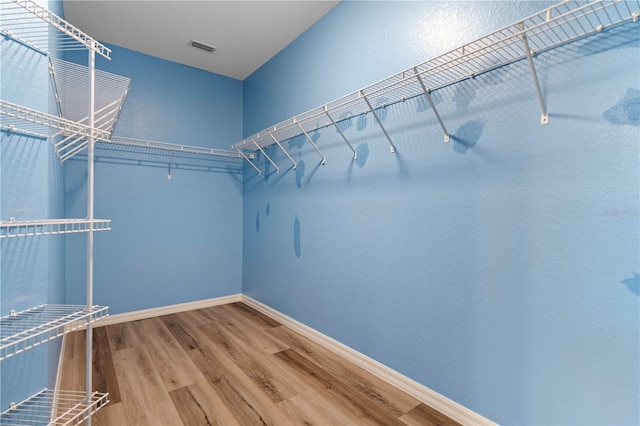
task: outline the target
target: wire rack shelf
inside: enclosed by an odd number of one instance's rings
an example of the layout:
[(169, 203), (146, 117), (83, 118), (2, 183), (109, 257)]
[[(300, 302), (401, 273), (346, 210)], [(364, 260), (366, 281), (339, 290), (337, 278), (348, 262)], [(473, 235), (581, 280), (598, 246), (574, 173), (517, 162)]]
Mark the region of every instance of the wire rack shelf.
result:
[[(88, 67), (58, 59), (49, 57), (49, 66), (53, 88), (58, 106), (60, 116), (83, 125), (88, 124), (89, 84), (90, 80)], [(131, 79), (114, 74), (99, 70), (95, 70), (94, 91), (95, 127), (111, 136), (115, 127), (130, 87)], [(87, 139), (77, 138), (69, 138), (63, 142), (55, 144), (57, 153), (62, 162), (87, 148)]]
[[(7, 37), (15, 40), (47, 55), (50, 43), (60, 50), (69, 50), (88, 49), (93, 51), (107, 59), (110, 59), (111, 50), (36, 2), (32, 0), (0, 0), (0, 33)], [(56, 31), (49, 31), (52, 27)]]
[(106, 231), (111, 230), (111, 221), (107, 219), (95, 219), (91, 220), (83, 219), (46, 219), (44, 220), (34, 220), (20, 221), (12, 220), (0, 222), (0, 239), (4, 238), (8, 238), (51, 235), (62, 234), (80, 233), (92, 231)]
[[(529, 17), (427, 61), (414, 66), (355, 92), (264, 129), (232, 145), (232, 149), (248, 152), (254, 152), (277, 143), (293, 163), (297, 164), (279, 143), (302, 135), (312, 142), (307, 133), (326, 127), (334, 127), (352, 150), (355, 158), (357, 154), (339, 127), (340, 122), (363, 114), (372, 113), (390, 143), (392, 153), (396, 148), (377, 114), (380, 109), (419, 96), (425, 96), (444, 133), (445, 142), (449, 142), (449, 135), (444, 123), (430, 97), (431, 92), (522, 60), (528, 60), (543, 112), (540, 124), (546, 124), (548, 117), (533, 65), (533, 56), (584, 37), (602, 32), (614, 26), (631, 21), (637, 22), (640, 15), (640, 0), (599, 0), (585, 1), (566, 0)], [(314, 147), (322, 155), (314, 143)]]
[(46, 113), (27, 107), (0, 99), (0, 129), (10, 133), (26, 135), (45, 139), (50, 138), (55, 151), (61, 162), (63, 162), (84, 150), (87, 145), (87, 140), (90, 136), (92, 131), (96, 140), (108, 140), (110, 136), (110, 130), (97, 127), (92, 128), (81, 122), (76, 122), (67, 118)]
[(94, 305), (90, 310), (84, 305), (59, 305), (45, 304), (18, 312), (13, 312), (0, 318), (0, 361), (25, 351), (70, 332), (82, 328), (88, 324), (107, 316), (107, 307)]
[(56, 391), (44, 389), (18, 404), (12, 404), (10, 408), (0, 414), (0, 426), (24, 425), (38, 426), (43, 425), (68, 426), (81, 424), (109, 402), (107, 393), (92, 392), (89, 399), (84, 391)]
[(227, 150), (188, 145), (165, 143), (167, 142), (152, 141), (125, 137), (117, 136), (112, 136), (109, 141), (101, 141), (100, 145), (104, 146), (111, 145), (117, 145), (140, 148), (155, 150), (178, 155), (182, 154), (186, 155), (203, 156), (209, 156), (235, 158), (242, 158), (242, 155), (236, 151)]

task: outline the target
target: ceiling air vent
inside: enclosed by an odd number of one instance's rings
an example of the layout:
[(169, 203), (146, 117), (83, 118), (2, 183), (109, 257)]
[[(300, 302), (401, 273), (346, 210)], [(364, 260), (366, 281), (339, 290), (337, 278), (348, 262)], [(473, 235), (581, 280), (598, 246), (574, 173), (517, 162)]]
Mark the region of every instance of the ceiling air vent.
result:
[(200, 42), (193, 40), (191, 40), (191, 46), (208, 52), (213, 53), (217, 48), (211, 45), (210, 45)]

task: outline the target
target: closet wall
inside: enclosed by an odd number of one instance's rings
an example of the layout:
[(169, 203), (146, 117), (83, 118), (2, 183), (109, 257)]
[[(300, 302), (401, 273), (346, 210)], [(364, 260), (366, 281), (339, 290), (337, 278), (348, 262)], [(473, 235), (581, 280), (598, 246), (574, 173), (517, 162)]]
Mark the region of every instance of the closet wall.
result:
[[(296, 170), (276, 146), (267, 150), (281, 168), (279, 175), (263, 156), (255, 162), (265, 172), (261, 177), (249, 166), (244, 167), (243, 292), (367, 355), (500, 424), (635, 424), (639, 423), (639, 227), (638, 214), (640, 63), (638, 25), (630, 24), (535, 57), (535, 63), (550, 115), (549, 125), (540, 126), (540, 110), (526, 60), (431, 94), (453, 138), (445, 145), (442, 132), (423, 97), (378, 111), (398, 150), (394, 155), (372, 115), (356, 116), (342, 123), (343, 132), (359, 153), (356, 160), (335, 129), (327, 128), (310, 134), (328, 159), (324, 167), (312, 146), (301, 137), (283, 144), (299, 163)], [(344, 2), (244, 82), (244, 136), (435, 56), (546, 7), (551, 3), (501, 2)]]
[[(62, 167), (50, 148), (48, 140), (15, 133), (0, 131), (0, 220), (7, 221), (11, 217), (22, 220), (64, 217), (64, 176)], [(9, 314), (11, 310), (21, 311), (45, 303), (64, 303), (64, 257), (65, 235), (44, 237), (0, 239), (0, 311), (2, 316)], [(44, 54), (0, 36), (0, 90), (3, 99), (45, 112), (55, 113), (56, 109), (49, 83), (48, 59)], [(46, 387), (54, 388), (61, 341), (56, 340), (0, 362), (0, 408), (7, 409), (11, 401), (19, 401)], [(42, 1), (43, 5), (56, 14), (62, 14), (62, 2)], [(54, 56), (59, 57), (54, 39), (46, 47)], [(75, 235), (69, 239), (83, 238)]]
[[(95, 263), (95, 300), (110, 307), (109, 314), (116, 314), (241, 293), (242, 167), (238, 160), (186, 158), (152, 150), (103, 146), (96, 151), (95, 216), (112, 219), (112, 231), (96, 234)], [(111, 61), (97, 60), (98, 69), (132, 78), (131, 87), (114, 134), (139, 139), (226, 149), (242, 136), (242, 82), (110, 45), (113, 49)], [(66, 243), (66, 287), (67, 303), (78, 303), (84, 296), (84, 244)], [(65, 195), (67, 215), (80, 214), (86, 203), (86, 168), (83, 159), (67, 163)], [(82, 64), (85, 59), (80, 56), (68, 59)], [(172, 179), (168, 179), (170, 166)]]

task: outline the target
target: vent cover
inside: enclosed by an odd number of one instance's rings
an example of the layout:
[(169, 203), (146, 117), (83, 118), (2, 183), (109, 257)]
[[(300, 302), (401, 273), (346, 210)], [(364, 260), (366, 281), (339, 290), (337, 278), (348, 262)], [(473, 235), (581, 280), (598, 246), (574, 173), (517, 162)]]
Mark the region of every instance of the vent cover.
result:
[(195, 40), (191, 40), (191, 46), (208, 52), (213, 53), (218, 48), (211, 45), (206, 44)]

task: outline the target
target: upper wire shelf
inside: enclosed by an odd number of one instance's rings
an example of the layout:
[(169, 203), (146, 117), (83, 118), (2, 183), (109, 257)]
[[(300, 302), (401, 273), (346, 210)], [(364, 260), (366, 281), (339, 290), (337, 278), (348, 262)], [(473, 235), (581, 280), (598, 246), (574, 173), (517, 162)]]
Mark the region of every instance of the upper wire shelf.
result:
[(111, 221), (103, 219), (47, 219), (43, 220), (34, 220), (20, 221), (12, 220), (0, 222), (0, 239), (7, 238), (37, 236), (76, 233), (95, 231), (104, 231), (111, 230)]
[[(535, 72), (532, 57), (537, 54), (628, 21), (637, 21), (640, 14), (640, 1), (610, 0), (598, 0), (586, 2), (566, 0), (513, 24), (352, 93), (279, 123), (254, 134), (232, 145), (232, 149), (249, 152), (262, 151), (266, 147), (276, 143), (297, 167), (296, 163), (279, 142), (304, 135), (322, 157), (323, 164), (325, 158), (307, 133), (324, 127), (333, 126), (352, 150), (356, 159), (356, 153), (338, 125), (340, 121), (371, 112), (375, 118), (394, 151), (395, 147), (376, 112), (380, 108), (424, 95), (429, 103), (445, 135), (445, 141), (449, 142), (449, 135), (445, 125), (430, 97), (431, 92), (524, 59), (528, 59), (543, 112), (541, 122), (545, 125), (548, 117)], [(251, 162), (249, 163), (260, 173), (258, 168)]]
[[(0, 0), (0, 32), (6, 37), (14, 39), (36, 50), (48, 55), (49, 44), (53, 42), (57, 50), (69, 50), (88, 49), (93, 51), (107, 59), (110, 59), (111, 50), (52, 12), (32, 0)], [(49, 32), (50, 28), (55, 28), (56, 32)]]
[(52, 144), (59, 159), (63, 162), (85, 149), (87, 145), (87, 140), (93, 132), (93, 136), (97, 141), (110, 139), (110, 131), (96, 127), (90, 129), (88, 125), (65, 118), (3, 100), (0, 100), (0, 129), (8, 132), (46, 139), (51, 138)]
[[(50, 57), (50, 70), (52, 81), (60, 116), (83, 125), (88, 124), (89, 84), (89, 68), (84, 66)], [(105, 134), (97, 139), (103, 140), (111, 137), (128, 93), (131, 79), (114, 74), (99, 70), (95, 70), (94, 99), (94, 127)], [(63, 163), (88, 147), (88, 140), (81, 135), (57, 135), (53, 142), (56, 153)]]
[(85, 391), (56, 391), (44, 389), (16, 405), (12, 403), (11, 407), (0, 414), (0, 425), (6, 426), (13, 425), (29, 425), (33, 426), (48, 425), (64, 426), (69, 425), (78, 425), (109, 403), (108, 393), (91, 392), (89, 399)]
[(112, 145), (117, 145), (155, 150), (176, 155), (212, 156), (234, 158), (242, 158), (242, 155), (236, 151), (227, 150), (188, 145), (165, 143), (167, 142), (152, 141), (125, 137), (117, 136), (113, 136), (107, 141), (100, 141), (103, 146)]
[(8, 358), (72, 331), (79, 329), (107, 315), (108, 307), (94, 305), (90, 310), (84, 305), (58, 305), (44, 304), (19, 312), (14, 311), (0, 319), (0, 361)]

